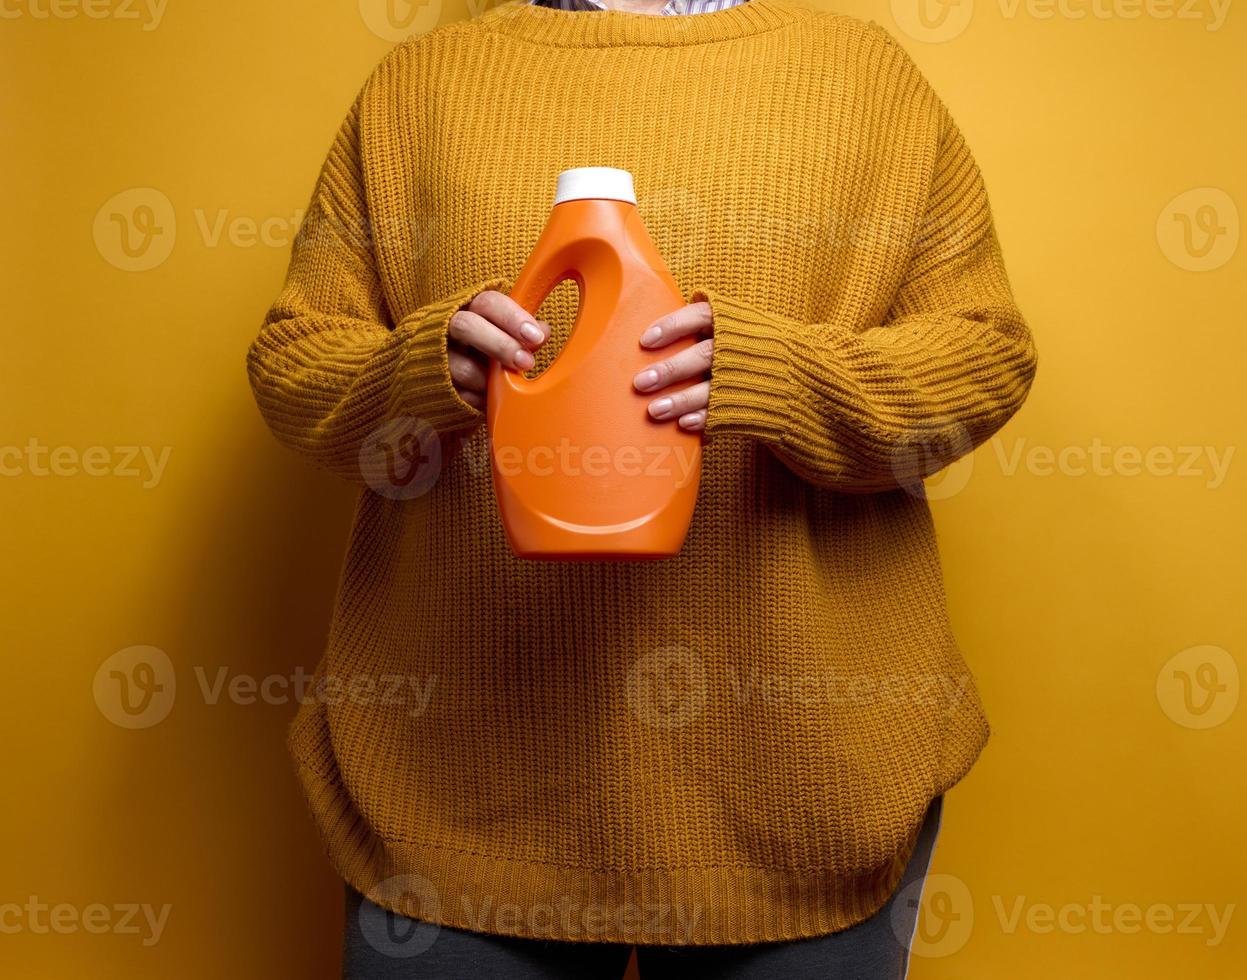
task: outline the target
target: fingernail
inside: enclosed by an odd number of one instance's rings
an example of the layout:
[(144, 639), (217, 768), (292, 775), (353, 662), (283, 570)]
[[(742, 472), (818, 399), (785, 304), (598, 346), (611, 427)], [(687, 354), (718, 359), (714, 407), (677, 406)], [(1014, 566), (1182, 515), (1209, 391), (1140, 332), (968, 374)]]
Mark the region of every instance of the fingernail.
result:
[(647, 390), (655, 385), (658, 380), (658, 373), (654, 370), (647, 370), (636, 376), (635, 385), (642, 390)]
[(673, 403), (671, 398), (661, 398), (650, 404), (649, 408), (651, 415), (657, 418), (663, 417), (669, 413), (672, 407)]
[(642, 335), (640, 341), (643, 346), (648, 346), (653, 344), (662, 338), (662, 326), (655, 325), (647, 329)]
[(701, 420), (701, 416), (700, 412), (696, 412), (687, 414), (679, 418), (679, 425), (686, 428), (699, 424)]
[(544, 338), (542, 331), (534, 324), (530, 322), (524, 322), (519, 328), (522, 337), (527, 341), (534, 344), (541, 342)]
[(516, 352), (513, 359), (515, 366), (523, 370), (528, 370), (536, 363), (533, 357), (528, 351), (520, 349)]

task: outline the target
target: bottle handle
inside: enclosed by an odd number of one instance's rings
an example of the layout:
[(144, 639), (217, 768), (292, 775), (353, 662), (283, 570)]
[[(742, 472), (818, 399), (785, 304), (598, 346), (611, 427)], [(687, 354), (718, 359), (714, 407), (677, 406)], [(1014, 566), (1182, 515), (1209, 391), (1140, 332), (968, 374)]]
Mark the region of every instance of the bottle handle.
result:
[[(577, 315), (571, 330), (573, 334), (583, 314), (586, 288), (583, 275), (578, 271), (564, 267), (556, 274), (553, 270), (557, 268), (558, 250), (550, 250), (533, 259), (517, 278), (508, 296), (524, 309), (534, 315), (553, 289), (565, 280), (575, 281), (578, 291)], [(520, 370), (503, 366), (495, 360), (490, 361), (490, 372), (513, 391), (523, 393), (538, 379), (529, 379)], [(553, 368), (553, 363), (545, 369)]]
[(517, 369), (505, 367), (492, 359), (490, 363), (491, 382), (506, 385), (511, 391), (528, 393), (538, 381), (555, 376), (556, 367), (573, 347), (592, 345), (598, 338), (586, 336), (585, 332), (593, 324), (607, 325), (622, 291), (622, 271), (619, 259), (608, 242), (594, 234), (547, 245), (540, 243), (519, 275), (508, 295), (526, 310), (534, 314), (553, 289), (565, 280), (575, 281), (578, 291), (577, 311), (563, 348), (538, 378), (530, 379)]

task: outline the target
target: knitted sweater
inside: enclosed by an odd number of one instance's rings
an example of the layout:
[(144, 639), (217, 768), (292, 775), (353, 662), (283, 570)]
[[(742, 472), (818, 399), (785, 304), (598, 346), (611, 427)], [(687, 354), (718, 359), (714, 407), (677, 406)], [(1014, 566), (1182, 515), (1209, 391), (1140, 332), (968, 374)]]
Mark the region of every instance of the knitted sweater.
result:
[[(249, 382), (275, 437), (361, 488), (328, 640), (313, 689), (290, 726), (289, 748), (331, 862), (347, 882), (393, 912), (484, 933), (674, 945), (784, 940), (839, 931), (874, 913), (895, 889), (929, 801), (965, 775), (989, 736), (979, 696), (948, 623), (933, 521), (919, 481), (997, 432), (1025, 399), (1037, 354), (1008, 285), (981, 175), (948, 111), (902, 49), (878, 26), (782, 0), (755, 0), (713, 13), (681, 17), (555, 10), (518, 0), (401, 44), (384, 58), (351, 105), (318, 179), (284, 286), (248, 353)], [(633, 172), (642, 218), (689, 302), (709, 301), (715, 326), (710, 396), (697, 512), (680, 555), (643, 563), (523, 561), (510, 554), (493, 495), (484, 414), (458, 397), (447, 367), (447, 320), (483, 288), (507, 289), (543, 229), (560, 170), (595, 164)], [(574, 317), (574, 289), (541, 310), (555, 330), (537, 363), (549, 362)]]

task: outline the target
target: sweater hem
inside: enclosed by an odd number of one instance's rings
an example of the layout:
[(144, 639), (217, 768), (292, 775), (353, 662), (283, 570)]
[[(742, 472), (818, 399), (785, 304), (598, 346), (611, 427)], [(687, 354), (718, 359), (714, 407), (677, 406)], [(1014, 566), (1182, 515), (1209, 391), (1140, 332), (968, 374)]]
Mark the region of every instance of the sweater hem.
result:
[(335, 871), (350, 886), (390, 912), (428, 923), (479, 933), (543, 940), (663, 945), (720, 945), (788, 941), (842, 931), (876, 912), (897, 888), (916, 843), (917, 828), (903, 851), (871, 874), (850, 877), (829, 871), (803, 872), (724, 867), (624, 872), (602, 871), (486, 856), (380, 837), (355, 811), (343, 786), (300, 763), (298, 773)]
[[(723, 866), (668, 869), (602, 870), (486, 855), (381, 836), (358, 811), (336, 772), (326, 775), (301, 757), (292, 743), (296, 771), (330, 863), (345, 883), (390, 912), (431, 924), (480, 933), (542, 940), (678, 946), (755, 944), (812, 938), (848, 929), (877, 913), (897, 889), (916, 846), (926, 807), (920, 808), (901, 848), (886, 862), (866, 872), (812, 871)], [(989, 736), (985, 723), (951, 770), (942, 774), (930, 791), (931, 801), (960, 780), (971, 767)]]

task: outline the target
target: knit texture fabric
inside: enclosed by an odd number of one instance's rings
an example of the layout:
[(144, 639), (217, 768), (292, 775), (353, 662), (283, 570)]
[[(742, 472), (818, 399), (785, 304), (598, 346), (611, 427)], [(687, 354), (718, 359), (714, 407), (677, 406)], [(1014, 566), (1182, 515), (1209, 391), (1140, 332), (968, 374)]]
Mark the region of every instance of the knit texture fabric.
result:
[[(779, 0), (758, 0), (687, 18), (552, 9), (519, 0), (396, 46), (360, 89), (322, 167), (283, 289), (248, 353), (249, 382), (276, 438), (361, 488), (328, 642), (313, 688), (290, 727), (289, 747), (331, 861), (348, 883), (395, 913), (476, 931), (569, 940), (703, 945), (783, 940), (839, 931), (873, 914), (896, 887), (929, 801), (967, 773), (990, 733), (973, 680), (949, 627), (933, 522), (919, 481), (989, 438), (1023, 403), (1037, 365), (1033, 340), (1012, 298), (980, 173), (948, 111), (902, 49), (877, 25)], [(509, 288), (546, 222), (559, 171), (601, 164), (633, 172), (642, 217), (687, 299), (711, 303), (715, 339), (699, 505), (680, 556), (642, 563), (523, 561), (510, 554), (493, 495), (483, 414), (457, 396), (447, 365), (447, 321), (482, 288)], [(575, 290), (557, 291), (540, 312), (555, 329), (537, 364), (549, 363), (574, 319)]]

